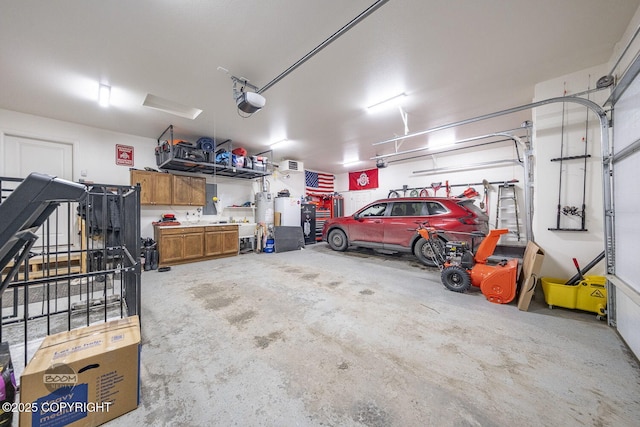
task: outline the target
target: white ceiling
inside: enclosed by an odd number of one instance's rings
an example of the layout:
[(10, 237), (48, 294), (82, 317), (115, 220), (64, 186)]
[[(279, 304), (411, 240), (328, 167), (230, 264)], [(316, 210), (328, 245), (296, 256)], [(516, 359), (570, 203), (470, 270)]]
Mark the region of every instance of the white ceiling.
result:
[[(404, 134), (404, 126), (398, 109), (375, 115), (366, 113), (364, 107), (401, 92), (409, 94), (403, 107), (407, 113), (409, 130), (413, 132), (531, 102), (535, 83), (606, 62), (639, 5), (640, 0), (450, 0), (391, 0), (262, 94), (267, 98), (266, 108), (249, 118), (239, 118), (233, 101), (231, 76), (217, 70), (219, 66), (261, 88), (374, 3), (374, 0), (220, 0), (216, 1), (132, 0), (19, 0), (0, 3), (0, 108), (38, 115), (155, 139), (169, 124), (175, 125), (176, 137), (194, 140), (202, 136), (229, 139), (253, 153), (267, 149), (270, 143), (287, 137), (291, 145), (274, 151), (274, 160), (288, 158), (303, 161), (306, 168), (337, 173), (346, 171), (342, 163), (355, 157), (367, 161), (350, 169), (373, 168), (372, 156), (393, 152), (393, 144), (373, 147), (373, 143)], [(204, 111), (195, 121), (181, 118), (141, 106), (147, 92)], [(481, 128), (458, 131), (457, 138), (518, 127), (529, 115), (528, 111), (483, 124)], [(112, 106), (106, 110), (96, 104), (98, 81), (112, 85)], [(423, 146), (427, 137), (406, 140), (402, 150)]]

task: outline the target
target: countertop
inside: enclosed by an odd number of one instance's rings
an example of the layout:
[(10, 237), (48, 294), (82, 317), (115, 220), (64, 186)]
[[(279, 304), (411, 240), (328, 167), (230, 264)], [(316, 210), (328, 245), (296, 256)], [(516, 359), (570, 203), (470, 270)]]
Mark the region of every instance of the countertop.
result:
[(181, 228), (204, 227), (232, 226), (238, 226), (238, 231), (240, 239), (241, 238), (254, 236), (256, 231), (256, 223), (232, 223), (228, 222), (226, 223), (222, 223), (214, 221), (203, 221), (199, 222), (185, 222), (178, 225), (153, 225), (160, 229)]
[[(231, 222), (224, 223), (216, 222), (203, 221), (199, 222), (183, 222), (179, 225), (162, 225), (156, 224), (155, 227), (162, 228), (177, 228), (200, 227), (207, 227), (224, 226), (233, 225), (238, 226), (243, 225), (247, 225), (247, 223), (229, 223)], [(255, 223), (250, 223), (249, 225), (255, 226)]]

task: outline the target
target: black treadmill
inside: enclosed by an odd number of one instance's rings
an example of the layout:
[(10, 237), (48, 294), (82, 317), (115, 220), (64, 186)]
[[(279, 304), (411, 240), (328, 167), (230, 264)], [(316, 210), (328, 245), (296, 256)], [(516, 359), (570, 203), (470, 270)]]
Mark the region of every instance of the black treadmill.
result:
[(38, 237), (35, 233), (62, 202), (82, 201), (87, 196), (87, 188), (83, 185), (45, 174), (32, 173), (24, 179), (16, 189), (11, 192), (4, 202), (0, 203), (0, 272), (4, 269), (10, 261), (15, 260), (14, 265), (2, 282), (0, 289), (0, 298), (18, 271), (20, 265), (29, 255), (30, 250)]

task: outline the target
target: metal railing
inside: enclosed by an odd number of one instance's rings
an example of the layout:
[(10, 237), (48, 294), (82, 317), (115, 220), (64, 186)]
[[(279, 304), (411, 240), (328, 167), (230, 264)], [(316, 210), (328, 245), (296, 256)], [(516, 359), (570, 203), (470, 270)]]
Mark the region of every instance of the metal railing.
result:
[[(140, 314), (140, 291), (141, 277), (140, 254), (140, 187), (92, 184), (87, 186), (87, 197), (81, 202), (62, 201), (57, 208), (37, 231), (38, 238), (30, 250), (29, 256), (20, 264), (18, 271), (0, 298), (1, 317), (0, 328), (0, 341), (8, 341), (17, 370), (26, 364), (44, 336), (118, 318)], [(0, 178), (0, 204), (22, 181), (14, 178)], [(6, 266), (2, 272), (3, 281), (12, 266)]]

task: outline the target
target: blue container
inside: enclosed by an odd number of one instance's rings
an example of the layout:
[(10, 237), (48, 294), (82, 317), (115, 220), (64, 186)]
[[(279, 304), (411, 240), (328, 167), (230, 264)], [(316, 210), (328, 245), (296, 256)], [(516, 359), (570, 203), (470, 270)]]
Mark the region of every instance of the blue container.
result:
[(263, 252), (268, 253), (273, 253), (274, 251), (274, 239), (267, 239), (266, 241), (266, 245), (263, 251)]

